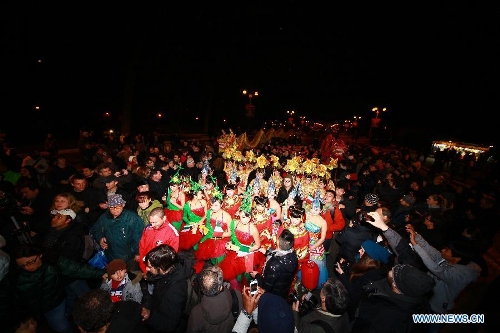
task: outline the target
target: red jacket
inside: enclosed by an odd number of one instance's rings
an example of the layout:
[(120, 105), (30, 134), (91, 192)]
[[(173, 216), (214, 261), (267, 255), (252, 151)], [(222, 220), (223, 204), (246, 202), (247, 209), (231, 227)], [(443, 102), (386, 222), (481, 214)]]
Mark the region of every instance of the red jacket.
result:
[(327, 224), (327, 230), (326, 239), (332, 239), (333, 235), (334, 232), (343, 230), (345, 226), (345, 220), (341, 211), (337, 206), (333, 211), (333, 219), (332, 217), (331, 210), (327, 210), (326, 212), (322, 214), (322, 217), (326, 220)]
[(146, 273), (146, 265), (144, 259), (148, 252), (157, 246), (161, 244), (168, 244), (177, 252), (179, 248), (179, 235), (177, 231), (173, 225), (167, 221), (158, 229), (155, 229), (149, 224), (143, 231), (141, 238), (139, 242), (139, 254), (140, 256), (139, 265), (143, 273)]

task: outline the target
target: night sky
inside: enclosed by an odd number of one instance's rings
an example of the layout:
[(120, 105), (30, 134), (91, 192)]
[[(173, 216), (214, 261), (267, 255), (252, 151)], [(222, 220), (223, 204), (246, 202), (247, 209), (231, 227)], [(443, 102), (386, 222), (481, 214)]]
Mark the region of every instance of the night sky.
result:
[[(129, 103), (133, 116), (132, 131), (145, 132), (154, 127), (171, 128), (201, 127), (207, 116), (211, 128), (220, 128), (224, 118), (231, 128), (245, 123), (244, 108), (249, 99), (240, 93), (243, 88), (259, 91), (259, 96), (252, 99), (258, 120), (285, 119), (287, 110), (293, 110), (309, 119), (329, 122), (361, 116), (367, 119), (373, 116), (371, 109), (376, 106), (389, 109), (381, 116), (384, 124), (393, 128), (409, 128), (418, 135), (431, 134), (437, 139), (456, 138), (470, 142), (497, 142), (497, 125), (492, 121), (500, 106), (499, 89), (499, 10), (492, 5), (464, 4), (417, 6), (404, 5), (393, 6), (374, 4), (339, 7), (336, 3), (306, 4), (297, 1), (232, 3), (176, 4), (164, 2), (160, 5), (103, 4), (99, 2), (69, 3), (63, 7), (38, 2), (11, 4), (4, 13), (5, 18), (3, 75), (6, 111), (16, 123), (28, 124), (34, 133), (51, 131), (57, 136), (76, 135), (81, 127), (99, 130), (109, 124), (102, 120), (104, 112), (110, 112), (113, 118), (109, 122), (118, 123), (125, 103)], [(166, 114), (161, 121), (155, 117), (157, 111)], [(3, 123), (0, 127), (4, 131), (10, 129)]]

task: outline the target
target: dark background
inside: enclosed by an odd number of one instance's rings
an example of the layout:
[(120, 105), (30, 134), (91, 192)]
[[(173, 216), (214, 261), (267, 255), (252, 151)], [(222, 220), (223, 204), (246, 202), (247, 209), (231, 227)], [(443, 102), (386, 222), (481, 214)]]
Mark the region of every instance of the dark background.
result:
[[(499, 11), (494, 4), (457, 4), (339, 5), (335, 3), (311, 4), (296, 1), (237, 3), (163, 3), (154, 5), (120, 2), (71, 2), (56, 5), (38, 1), (5, 4), (3, 14), (5, 22), (2, 69), (5, 93), (1, 129), (19, 140), (26, 137), (42, 140), (48, 131), (60, 138), (76, 138), (80, 129), (87, 128), (97, 132), (122, 126), (124, 109), (131, 111), (131, 132), (171, 131), (217, 131), (221, 128), (248, 126), (244, 108), (249, 99), (240, 93), (243, 88), (259, 91), (259, 96), (252, 99), (256, 109), (255, 126), (268, 119), (286, 120), (286, 110), (295, 110), (297, 115), (330, 123), (359, 116), (366, 120), (373, 116), (372, 107), (386, 107), (388, 111), (380, 115), (383, 125), (416, 138), (437, 139), (455, 138), (463, 141), (488, 144), (497, 142), (498, 125), (495, 120), (499, 107)], [(110, 112), (110, 118), (103, 117), (104, 112)], [(165, 116), (161, 119), (156, 116), (159, 112)]]

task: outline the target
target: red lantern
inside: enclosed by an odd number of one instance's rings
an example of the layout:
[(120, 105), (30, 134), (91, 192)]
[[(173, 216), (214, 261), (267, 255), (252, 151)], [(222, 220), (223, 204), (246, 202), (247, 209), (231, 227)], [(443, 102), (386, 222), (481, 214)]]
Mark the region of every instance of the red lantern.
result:
[(319, 279), (319, 274), (320, 274), (318, 265), (313, 261), (312, 260), (308, 260), (301, 268), (302, 272), (302, 285), (306, 288), (310, 290), (313, 290), (317, 288)]

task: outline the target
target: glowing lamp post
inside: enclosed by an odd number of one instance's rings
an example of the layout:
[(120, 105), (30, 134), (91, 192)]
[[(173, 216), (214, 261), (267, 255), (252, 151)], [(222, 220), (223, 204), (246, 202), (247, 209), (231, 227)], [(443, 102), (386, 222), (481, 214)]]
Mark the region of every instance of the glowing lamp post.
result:
[(258, 91), (249, 91), (246, 89), (244, 89), (240, 92), (244, 95), (247, 95), (248, 97), (248, 102), (245, 107), (246, 115), (246, 117), (251, 118), (253, 118), (255, 115), (255, 107), (252, 103), (253, 96), (254, 97), (260, 96), (259, 95)]
[(386, 112), (387, 110), (387, 108), (381, 108), (375, 107), (370, 110), (375, 113), (375, 117), (371, 119), (371, 123), (369, 137), (371, 141), (373, 135), (373, 131), (378, 131), (378, 130), (380, 126), (380, 121), (379, 114), (382, 112)]

